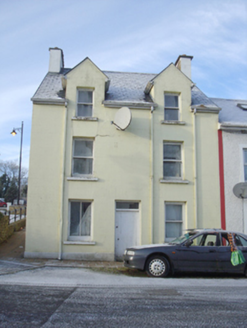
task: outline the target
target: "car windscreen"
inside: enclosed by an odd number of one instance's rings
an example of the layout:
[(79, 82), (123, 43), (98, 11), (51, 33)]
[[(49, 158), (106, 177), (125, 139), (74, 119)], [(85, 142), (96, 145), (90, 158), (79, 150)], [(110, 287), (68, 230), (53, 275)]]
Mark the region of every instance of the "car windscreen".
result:
[(189, 233), (187, 233), (175, 239), (168, 243), (173, 244), (180, 244), (187, 240), (191, 237)]

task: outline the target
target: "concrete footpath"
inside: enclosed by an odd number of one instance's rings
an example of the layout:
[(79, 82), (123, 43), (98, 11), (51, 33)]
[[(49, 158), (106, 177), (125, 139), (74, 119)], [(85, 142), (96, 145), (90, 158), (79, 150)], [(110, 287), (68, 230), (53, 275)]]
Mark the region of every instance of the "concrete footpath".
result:
[(15, 233), (9, 240), (0, 245), (0, 285), (15, 285), (61, 287), (118, 287), (141, 287), (156, 288), (160, 287), (165, 288), (185, 287), (222, 287), (226, 288), (233, 287), (247, 288), (247, 279), (243, 277), (206, 277), (200, 276), (196, 277), (185, 275), (178, 277), (169, 277), (165, 279), (159, 279), (149, 278), (143, 273), (136, 270), (131, 270), (123, 267), (123, 262), (100, 262), (56, 260), (38, 259), (24, 259), (23, 257), (25, 246), (25, 230)]
[(96, 261), (98, 262), (84, 261), (61, 260), (55, 259), (24, 259), (25, 243), (25, 228), (23, 230), (16, 232), (6, 241), (0, 244), (0, 275), (15, 273), (26, 270), (44, 267), (52, 267), (91, 268), (106, 268), (123, 268), (123, 262), (106, 262)]

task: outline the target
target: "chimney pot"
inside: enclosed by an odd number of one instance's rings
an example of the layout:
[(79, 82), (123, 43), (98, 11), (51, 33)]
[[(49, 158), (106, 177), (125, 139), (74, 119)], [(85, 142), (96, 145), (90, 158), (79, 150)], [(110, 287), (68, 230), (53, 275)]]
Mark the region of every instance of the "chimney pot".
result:
[(193, 56), (188, 56), (184, 54), (179, 56), (175, 63), (175, 66), (182, 72), (190, 79), (191, 79), (191, 61), (193, 58)]
[(63, 50), (57, 47), (53, 47), (55, 48), (49, 48), (50, 53), (49, 68), (49, 72), (58, 73), (60, 72), (61, 68), (65, 67), (64, 66), (64, 61)]

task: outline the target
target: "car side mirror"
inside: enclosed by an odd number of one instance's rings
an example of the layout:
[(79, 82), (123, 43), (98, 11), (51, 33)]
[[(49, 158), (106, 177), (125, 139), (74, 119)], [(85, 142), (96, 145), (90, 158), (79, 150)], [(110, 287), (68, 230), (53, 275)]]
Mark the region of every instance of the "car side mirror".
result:
[(193, 241), (191, 240), (187, 240), (189, 241), (186, 241), (184, 245), (187, 247), (191, 246), (193, 243)]

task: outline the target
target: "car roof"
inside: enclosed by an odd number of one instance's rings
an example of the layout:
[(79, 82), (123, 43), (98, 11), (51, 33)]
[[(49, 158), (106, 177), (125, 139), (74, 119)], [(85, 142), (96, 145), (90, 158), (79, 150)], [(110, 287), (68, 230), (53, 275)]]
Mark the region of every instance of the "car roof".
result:
[(189, 235), (193, 235), (201, 233), (214, 233), (212, 232), (220, 233), (218, 232), (225, 233), (234, 233), (242, 235), (247, 236), (247, 235), (241, 232), (239, 232), (231, 230), (216, 229), (210, 228), (212, 229), (190, 229), (186, 230)]

